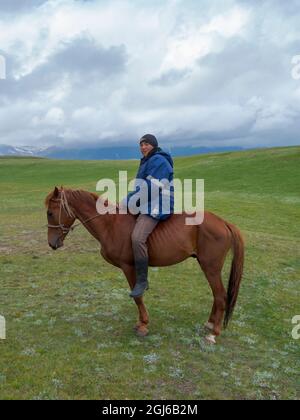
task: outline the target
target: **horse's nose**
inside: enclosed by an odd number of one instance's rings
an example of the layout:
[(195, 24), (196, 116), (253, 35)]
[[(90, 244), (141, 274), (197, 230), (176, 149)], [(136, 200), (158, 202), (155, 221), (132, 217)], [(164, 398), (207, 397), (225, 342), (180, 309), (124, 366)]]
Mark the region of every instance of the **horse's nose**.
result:
[(58, 246), (57, 243), (55, 244), (54, 245), (49, 242), (49, 246), (53, 249), (51, 250), (57, 250)]

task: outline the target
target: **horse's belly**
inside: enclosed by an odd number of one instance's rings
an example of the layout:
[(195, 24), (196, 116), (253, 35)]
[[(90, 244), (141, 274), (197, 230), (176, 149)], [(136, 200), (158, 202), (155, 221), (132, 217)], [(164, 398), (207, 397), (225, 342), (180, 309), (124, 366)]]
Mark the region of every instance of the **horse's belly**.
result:
[(174, 215), (167, 221), (159, 224), (159, 225), (150, 236), (148, 242), (148, 248), (150, 265), (157, 266), (166, 266), (176, 264), (183, 261), (192, 255), (195, 254), (197, 245), (197, 227), (185, 225), (185, 219), (180, 216), (182, 215)]
[(155, 248), (149, 247), (148, 253), (149, 255), (149, 265), (158, 267), (161, 266), (166, 266), (173, 265), (179, 263), (183, 261), (192, 255), (192, 250), (185, 249), (184, 247), (174, 247), (171, 243), (165, 247), (157, 247)]

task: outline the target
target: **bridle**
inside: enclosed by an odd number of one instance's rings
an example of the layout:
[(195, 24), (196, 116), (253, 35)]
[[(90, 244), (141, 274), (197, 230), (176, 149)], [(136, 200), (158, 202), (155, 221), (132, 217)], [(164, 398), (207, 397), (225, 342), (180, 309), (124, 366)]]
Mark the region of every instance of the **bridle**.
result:
[(70, 217), (75, 217), (69, 206), (66, 196), (64, 191), (61, 191), (62, 197), (56, 199), (52, 198), (48, 201), (59, 202), (60, 202), (59, 217), (59, 223), (60, 224), (56, 225), (47, 224), (46, 227), (53, 229), (61, 229), (62, 233), (61, 237), (62, 236), (69, 233), (69, 232), (74, 230), (74, 229), (82, 224), (86, 224), (91, 221), (101, 216), (101, 214), (97, 214), (97, 215), (86, 220), (78, 223), (69, 227), (64, 225), (65, 224), (61, 223), (61, 218), (62, 208), (65, 208), (64, 209)]
[[(75, 229), (77, 225), (74, 225), (70, 227), (65, 226), (62, 222), (61, 224), (61, 216), (63, 204), (63, 200), (62, 198), (58, 199), (51, 198), (50, 201), (55, 202), (60, 202), (59, 217), (59, 224), (57, 225), (47, 224), (46, 227), (53, 229), (61, 229), (64, 235)], [(71, 216), (71, 213), (68, 212), (70, 216)], [(72, 216), (74, 216), (73, 213)]]

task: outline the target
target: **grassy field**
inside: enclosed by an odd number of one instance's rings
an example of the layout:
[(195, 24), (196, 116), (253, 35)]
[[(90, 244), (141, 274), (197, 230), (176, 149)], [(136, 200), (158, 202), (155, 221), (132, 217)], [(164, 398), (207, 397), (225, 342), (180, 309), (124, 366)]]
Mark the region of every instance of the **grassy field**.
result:
[[(175, 160), (175, 176), (182, 178), (204, 178), (206, 185), (206, 208), (240, 227), (246, 239), (246, 257), (245, 272), (237, 307), (232, 322), (214, 347), (205, 345), (203, 326), (211, 309), (212, 300), (209, 287), (196, 262), (189, 260), (177, 266), (150, 270), (151, 289), (145, 297), (151, 318), (150, 335), (143, 339), (135, 337), (132, 328), (138, 316), (135, 306), (128, 296), (128, 285), (121, 272), (100, 258), (98, 244), (82, 227), (68, 237), (64, 247), (55, 253), (48, 248), (45, 224), (46, 216), (42, 201), (55, 184), (95, 191), (96, 182), (103, 177), (118, 178), (118, 171), (127, 169), (132, 177), (136, 174), (137, 162), (87, 161), (63, 161), (23, 158), (0, 158), (0, 283), (0, 314), (6, 317), (8, 339), (0, 341), (0, 398), (5, 399), (284, 399), (300, 398), (300, 341), (292, 338), (292, 318), (300, 312), (300, 224), (300, 147), (291, 147), (179, 158)], [(224, 280), (227, 285), (229, 260), (224, 271)]]

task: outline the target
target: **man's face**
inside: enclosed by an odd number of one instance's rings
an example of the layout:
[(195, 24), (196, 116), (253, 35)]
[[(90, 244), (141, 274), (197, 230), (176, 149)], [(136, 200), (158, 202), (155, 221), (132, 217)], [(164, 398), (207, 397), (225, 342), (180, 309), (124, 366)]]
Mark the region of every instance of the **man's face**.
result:
[(145, 158), (148, 154), (149, 154), (151, 150), (153, 150), (154, 147), (150, 144), (145, 142), (143, 142), (140, 144), (140, 148), (141, 152)]

